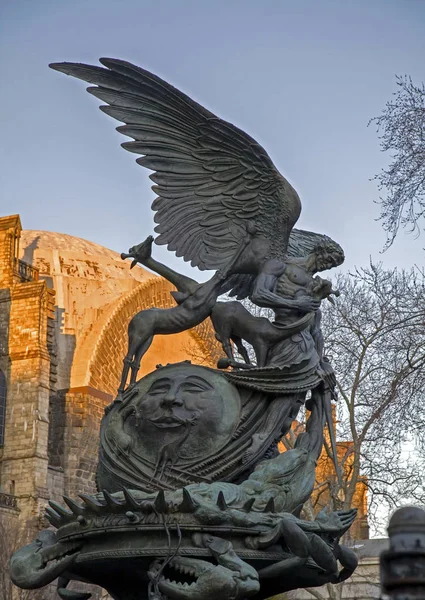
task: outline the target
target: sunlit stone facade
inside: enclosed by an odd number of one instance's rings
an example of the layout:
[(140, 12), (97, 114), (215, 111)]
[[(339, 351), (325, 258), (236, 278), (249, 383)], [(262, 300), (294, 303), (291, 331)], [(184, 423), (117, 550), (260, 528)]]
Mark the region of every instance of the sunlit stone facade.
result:
[[(0, 370), (3, 383), (0, 401), (0, 511), (25, 523), (29, 527), (38, 527), (48, 499), (60, 500), (63, 494), (74, 495), (93, 492), (99, 427), (104, 408), (113, 398), (117, 390), (127, 343), (127, 326), (131, 317), (143, 308), (172, 306), (174, 302), (169, 292), (172, 288), (168, 282), (137, 266), (132, 271), (117, 253), (90, 242), (64, 234), (36, 231), (22, 231), (19, 215), (0, 218)], [(217, 347), (211, 327), (206, 323), (191, 331), (171, 336), (158, 336), (144, 359), (139, 376), (153, 370), (158, 363), (181, 361), (195, 356), (208, 365), (215, 365)]]

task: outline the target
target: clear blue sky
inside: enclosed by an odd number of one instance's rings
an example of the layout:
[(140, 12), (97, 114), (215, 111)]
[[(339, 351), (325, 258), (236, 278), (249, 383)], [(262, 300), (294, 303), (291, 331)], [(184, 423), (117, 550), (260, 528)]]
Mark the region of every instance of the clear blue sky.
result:
[[(86, 93), (84, 83), (48, 69), (48, 63), (68, 60), (95, 64), (101, 55), (129, 60), (165, 78), (220, 116), (238, 125), (264, 146), (280, 170), (298, 190), (304, 206), (298, 226), (327, 233), (343, 245), (347, 254), (346, 268), (367, 264), (370, 255), (391, 267), (425, 263), (425, 239), (400, 234), (392, 250), (380, 255), (386, 236), (375, 219), (379, 213), (376, 184), (368, 180), (389, 160), (380, 153), (375, 130), (366, 126), (369, 118), (378, 114), (395, 89), (395, 74), (409, 74), (417, 83), (424, 79), (425, 51), (425, 2), (418, 0), (260, 0), (85, 0), (15, 0), (3, 3), (0, 9), (1, 99), (1, 179), (0, 214), (20, 213), (24, 228), (53, 230), (83, 237), (121, 252), (141, 240), (153, 229), (149, 172), (135, 164), (133, 156), (120, 148), (119, 143), (126, 140), (113, 129), (118, 124), (97, 109), (98, 101)], [(158, 249), (155, 255), (164, 260), (165, 250)]]

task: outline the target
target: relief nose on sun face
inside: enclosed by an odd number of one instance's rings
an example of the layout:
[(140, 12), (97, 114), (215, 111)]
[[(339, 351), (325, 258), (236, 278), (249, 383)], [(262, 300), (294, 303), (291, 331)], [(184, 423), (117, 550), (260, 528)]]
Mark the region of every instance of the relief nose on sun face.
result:
[(166, 393), (162, 399), (160, 404), (164, 407), (170, 408), (174, 406), (182, 406), (184, 403), (178, 392), (178, 390), (175, 386), (171, 386)]

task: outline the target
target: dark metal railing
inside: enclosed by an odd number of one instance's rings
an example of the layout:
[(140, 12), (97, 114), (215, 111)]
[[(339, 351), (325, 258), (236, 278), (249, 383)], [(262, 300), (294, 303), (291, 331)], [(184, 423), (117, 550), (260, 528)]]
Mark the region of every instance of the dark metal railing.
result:
[(4, 507), (8, 508), (17, 509), (17, 500), (16, 496), (13, 495), (0, 492), (0, 507)]
[(22, 282), (38, 281), (39, 277), (39, 270), (26, 262), (19, 259), (15, 258), (15, 273), (20, 277)]

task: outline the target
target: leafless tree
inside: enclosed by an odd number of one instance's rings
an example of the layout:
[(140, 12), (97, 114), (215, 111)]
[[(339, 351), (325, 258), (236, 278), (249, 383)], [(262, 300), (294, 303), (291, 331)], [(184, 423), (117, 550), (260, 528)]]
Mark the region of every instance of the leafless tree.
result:
[(380, 191), (386, 194), (380, 197), (381, 210), (380, 217), (387, 235), (386, 249), (392, 244), (400, 227), (410, 227), (414, 231), (420, 232), (418, 223), (423, 219), (425, 212), (425, 87), (423, 83), (419, 86), (414, 85), (410, 77), (396, 76), (397, 89), (392, 100), (386, 103), (381, 115), (372, 119), (369, 124), (374, 123), (377, 127), (377, 132), (381, 141), (381, 151), (390, 153), (391, 161), (388, 167), (375, 176)]
[[(340, 276), (336, 284), (342, 293), (335, 306), (326, 310), (323, 317), (323, 328), (329, 357), (336, 370), (340, 403), (338, 414), (340, 439), (352, 442), (341, 461), (342, 471), (345, 475), (342, 489), (338, 490), (338, 496), (344, 508), (352, 503), (359, 477), (363, 477), (368, 489), (369, 515), (372, 526), (378, 529), (381, 520), (387, 521), (388, 512), (408, 500), (424, 504), (425, 500), (423, 469), (425, 450), (423, 435), (425, 420), (423, 401), (425, 390), (425, 277), (417, 271), (386, 270), (380, 265), (371, 264), (369, 268), (357, 270), (354, 274)], [(346, 462), (351, 466), (344, 470)]]
[[(342, 292), (335, 305), (325, 309), (322, 322), (327, 354), (336, 370), (340, 400), (337, 407), (339, 440), (346, 443), (344, 453), (339, 454), (342, 477), (339, 483), (331, 469), (329, 475), (317, 482), (318, 491), (325, 491), (333, 508), (345, 508), (356, 505), (356, 495), (359, 484), (367, 487), (368, 509), (368, 520), (373, 532), (383, 532), (383, 526), (387, 524), (389, 514), (394, 508), (407, 503), (425, 505), (425, 488), (423, 475), (425, 464), (425, 420), (423, 400), (425, 396), (425, 276), (417, 270), (406, 271), (386, 270), (380, 265), (371, 264), (368, 268), (357, 270), (352, 274), (338, 276), (336, 287)], [(326, 594), (318, 590), (309, 590), (311, 596), (320, 600), (342, 598), (342, 586), (326, 586)], [(311, 513), (315, 512), (315, 505), (310, 505)]]
[[(424, 409), (425, 385), (425, 275), (416, 268), (409, 271), (386, 270), (379, 264), (371, 264), (367, 268), (337, 277), (334, 287), (342, 293), (333, 306), (322, 302), (322, 326), (325, 342), (325, 351), (337, 374), (339, 402), (336, 407), (337, 414), (338, 452), (341, 476), (339, 482), (332, 467), (330, 448), (325, 443), (325, 451), (321, 458), (325, 465), (318, 463), (316, 488), (311, 501), (305, 506), (304, 517), (312, 519), (325, 502), (334, 510), (358, 505), (361, 488), (366, 487), (368, 506), (368, 521), (373, 533), (384, 533), (390, 511), (406, 503), (425, 505), (425, 485), (423, 475), (425, 468), (425, 413)], [(338, 600), (342, 597), (344, 584), (325, 586), (325, 591), (316, 589), (308, 590), (312, 598)], [(283, 443), (291, 448), (297, 432), (291, 431)]]
[(9, 564), (11, 556), (15, 550), (28, 543), (29, 541), (18, 521), (10, 517), (0, 515), (0, 598), (7, 600), (48, 600), (52, 597), (50, 589), (40, 590), (26, 590), (20, 589), (14, 586), (10, 578)]

